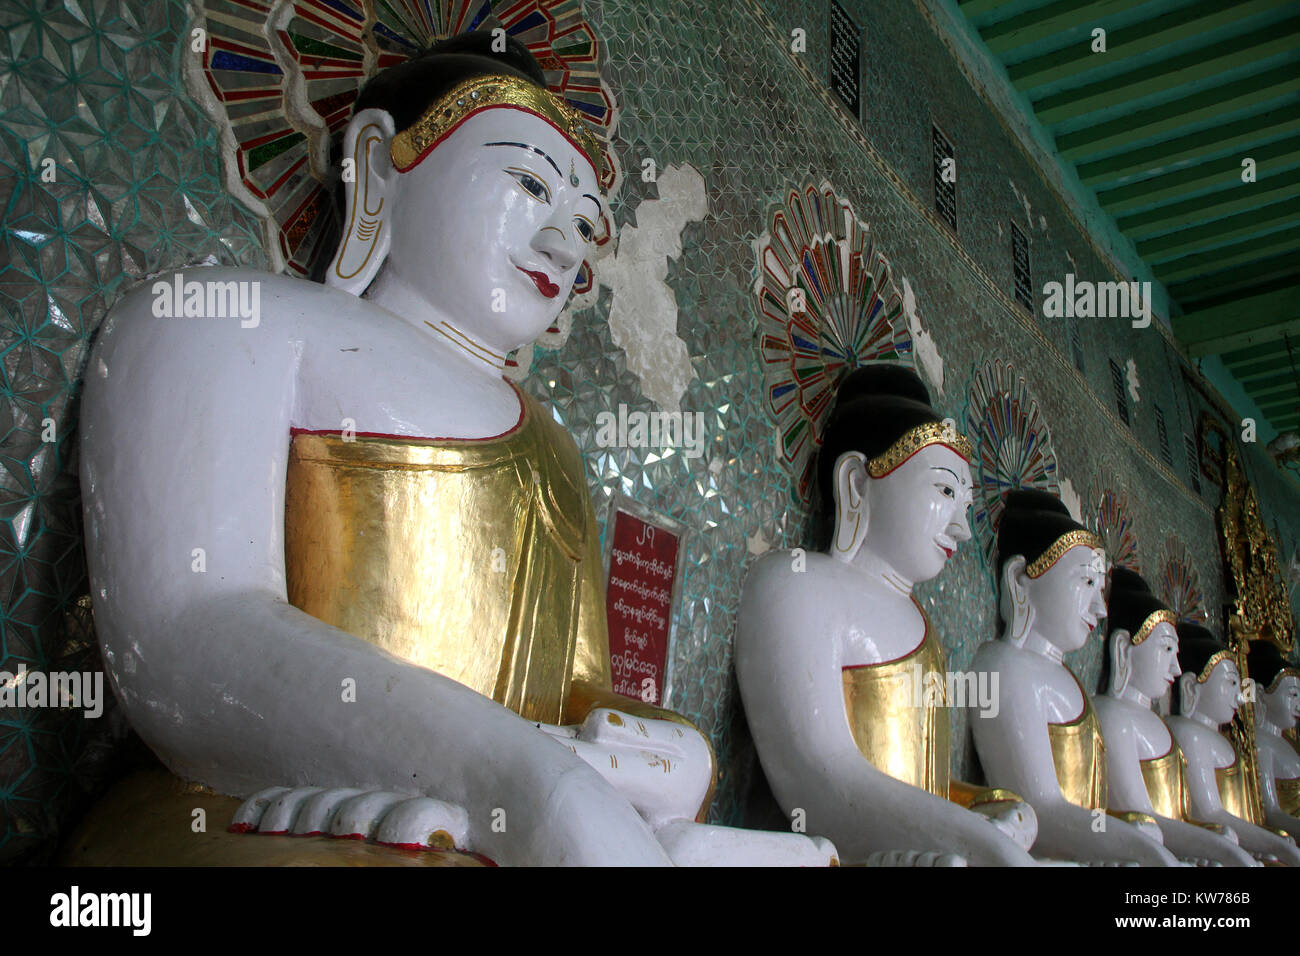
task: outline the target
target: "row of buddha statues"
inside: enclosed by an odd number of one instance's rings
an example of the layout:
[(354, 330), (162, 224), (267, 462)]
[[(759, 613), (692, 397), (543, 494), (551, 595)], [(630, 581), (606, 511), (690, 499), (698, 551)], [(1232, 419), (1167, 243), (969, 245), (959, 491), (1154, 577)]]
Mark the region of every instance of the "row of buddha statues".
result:
[[(449, 846), (504, 864), (1015, 865), (1082, 863), (1298, 865), (1300, 757), (1281, 734), (1300, 717), (1300, 672), (1263, 644), (1251, 651), (1262, 819), (1254, 819), (1243, 761), (1221, 730), (1238, 707), (1242, 676), (1229, 650), (1206, 628), (1178, 622), (1134, 573), (1107, 570), (1101, 542), (1045, 492), (1013, 491), (996, 534), (1001, 636), (979, 647), (971, 668), (996, 690), (996, 705), (970, 711), (985, 787), (952, 780), (946, 693), (914, 695), (926, 676), (946, 673), (945, 652), (912, 590), (939, 575), (969, 534), (972, 446), (934, 411), (920, 377), (902, 365), (867, 364), (841, 381), (817, 460), (823, 548), (764, 554), (747, 574), (734, 639), (736, 675), (763, 771), (792, 828), (778, 833), (704, 823), (718, 774), (709, 739), (677, 713), (613, 693), (598, 533), (580, 453), (564, 426), (503, 374), (507, 356), (552, 325), (567, 299), (604, 211), (602, 150), (522, 45), (474, 32), (377, 74), (362, 90), (344, 138), (344, 231), (324, 284), (248, 270), (189, 269), (184, 281), (259, 283), (258, 323), (158, 317), (147, 284), (127, 294), (104, 320), (88, 366), (81, 419), (81, 477), (95, 624), (109, 681), (132, 726), (172, 776), (148, 796), (158, 813), (205, 793), (239, 798), (227, 837), (242, 855), (272, 834), (327, 848), (353, 836), (383, 854)], [(115, 812), (107, 800), (90, 813), (76, 844), (81, 863), (119, 862), (140, 844), (147, 814)], [(1093, 699), (1063, 661), (1106, 619), (1107, 690)], [(155, 845), (155, 863), (186, 862), (188, 827), (170, 846)], [(1152, 707), (1174, 683), (1177, 716), (1163, 718)]]

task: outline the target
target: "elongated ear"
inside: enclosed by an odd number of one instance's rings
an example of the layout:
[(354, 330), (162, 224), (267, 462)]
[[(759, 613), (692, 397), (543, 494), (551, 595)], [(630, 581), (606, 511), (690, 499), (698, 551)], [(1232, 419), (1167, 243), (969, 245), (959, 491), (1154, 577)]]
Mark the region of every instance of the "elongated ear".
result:
[(1002, 583), (1000, 609), (1007, 626), (1006, 636), (1019, 646), (1027, 636), (1034, 620), (1034, 611), (1028, 596), (1026, 562), (1023, 555), (1013, 555), (1003, 562), (1001, 573)]
[(830, 554), (840, 560), (851, 561), (857, 553), (865, 539), (869, 520), (869, 508), (867, 498), (867, 483), (870, 479), (866, 470), (866, 458), (861, 452), (844, 452), (837, 460), (834, 473), (835, 523)]
[(1179, 711), (1181, 715), (1189, 717), (1194, 713), (1197, 703), (1197, 685), (1196, 676), (1192, 671), (1187, 671), (1180, 676), (1177, 682), (1179, 693)]
[(1109, 650), (1110, 658), (1110, 685), (1108, 689), (1113, 696), (1117, 696), (1123, 692), (1131, 678), (1131, 667), (1132, 645), (1129, 632), (1123, 629), (1118, 629), (1111, 633)]
[(396, 129), (392, 117), (384, 110), (373, 108), (358, 113), (349, 123), (343, 139), (343, 175), (345, 194), (344, 232), (334, 259), (326, 273), (326, 284), (360, 296), (374, 279), (387, 257), (391, 245), (393, 194), (399, 172), (392, 165), (388, 149)]

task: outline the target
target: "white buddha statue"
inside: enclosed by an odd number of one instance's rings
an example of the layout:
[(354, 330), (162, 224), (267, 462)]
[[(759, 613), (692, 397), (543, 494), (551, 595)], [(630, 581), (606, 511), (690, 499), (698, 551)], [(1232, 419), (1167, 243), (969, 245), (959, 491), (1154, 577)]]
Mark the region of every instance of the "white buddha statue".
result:
[(1233, 743), (1219, 729), (1231, 721), (1241, 700), (1241, 678), (1231, 651), (1206, 627), (1185, 621), (1178, 626), (1180, 676), (1177, 682), (1178, 713), (1166, 720), (1186, 760), (1188, 805), (1193, 818), (1226, 826), (1237, 834), (1241, 846), (1258, 859), (1300, 866), (1300, 851), (1290, 837), (1262, 826), (1256, 817), (1251, 792), (1256, 784), (1244, 773), (1244, 764)]
[(1084, 863), (1134, 863), (1146, 865), (1177, 865), (1177, 860), (1162, 844), (1161, 830), (1150, 815), (1108, 810), (1105, 747), (1097, 717), (1088, 694), (1063, 660), (1065, 654), (1083, 647), (1105, 611), (1102, 595), (1107, 575), (1101, 540), (1072, 519), (1063, 503), (1045, 491), (1019, 490), (1008, 493), (997, 537), (1001, 616), (1005, 625), (999, 639), (981, 644), (972, 662), (975, 672), (997, 676), (1001, 697), (996, 711), (970, 711), (974, 739), (988, 783), (1023, 794), (1039, 817), (1035, 855)]
[(1235, 833), (1220, 824), (1201, 824), (1190, 818), (1187, 800), (1185, 759), (1166, 725), (1153, 707), (1179, 677), (1177, 619), (1151, 592), (1141, 577), (1129, 569), (1117, 567), (1112, 572), (1107, 609), (1108, 645), (1106, 691), (1095, 698), (1094, 705), (1105, 742), (1109, 807), (1153, 815), (1161, 830), (1165, 846), (1183, 860), (1206, 865), (1258, 865), (1254, 859), (1239, 847)]
[(737, 626), (736, 670), (745, 710), (763, 770), (778, 803), (790, 818), (833, 840), (845, 861), (903, 864), (1031, 865), (1034, 814), (1015, 794), (951, 782), (945, 653), (912, 591), (915, 584), (936, 577), (961, 543), (971, 538), (966, 514), (971, 501), (970, 444), (932, 410), (925, 387), (913, 371), (899, 366), (875, 364), (852, 371), (840, 385), (819, 453), (818, 476), (823, 523), (831, 533), (826, 552), (768, 552), (747, 572)]
[(1300, 668), (1285, 659), (1273, 643), (1266, 641), (1254, 641), (1248, 653), (1247, 666), (1256, 687), (1254, 710), (1261, 800), (1265, 823), (1294, 835), (1300, 834), (1300, 755), (1291, 741), (1282, 733), (1295, 727), (1300, 716)]
[[(507, 864), (827, 863), (834, 847), (797, 834), (762, 834), (701, 824), (716, 778), (710, 745), (678, 715), (612, 693), (598, 535), (578, 448), (547, 410), (501, 376), (508, 352), (532, 340), (558, 317), (602, 218), (601, 149), (578, 116), (550, 90), (528, 50), (512, 39), (500, 53), (487, 32), (457, 37), (378, 75), (363, 88), (343, 141), (346, 229), (324, 285), (251, 271), (199, 269), (133, 291), (107, 317), (89, 363), (82, 419), (82, 480), (95, 619), (109, 678), (134, 728), (175, 775), (223, 794), (248, 797), (235, 828), (362, 837), (400, 846), (455, 845)], [(226, 289), (244, 291), (257, 315), (204, 317), (204, 302)], [(195, 292), (195, 317), (164, 317), (171, 286)], [(101, 822), (90, 831), (130, 845), (133, 831)], [(85, 860), (113, 862), (112, 845)]]

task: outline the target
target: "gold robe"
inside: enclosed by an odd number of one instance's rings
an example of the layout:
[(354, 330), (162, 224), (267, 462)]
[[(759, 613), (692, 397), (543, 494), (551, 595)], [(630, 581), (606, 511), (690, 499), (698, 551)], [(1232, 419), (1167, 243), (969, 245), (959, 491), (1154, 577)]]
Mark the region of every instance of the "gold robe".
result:
[(567, 712), (574, 681), (607, 690), (611, 685), (599, 539), (579, 453), (569, 435), (533, 399), (519, 392), (523, 407), (518, 425), (503, 435), (481, 440), (415, 439), (297, 432), (290, 447), (285, 512), (285, 550), (288, 598), (294, 606), (417, 665), (437, 671), (493, 699), (530, 720), (552, 723), (585, 717)]
[(1187, 816), (1187, 800), (1185, 776), (1185, 760), (1177, 743), (1171, 738), (1170, 750), (1162, 756), (1140, 760), (1140, 766), (1146, 788), (1152, 807), (1156, 814), (1167, 819), (1182, 820)]
[(1283, 779), (1275, 779), (1275, 785), (1280, 809), (1291, 816), (1300, 817), (1300, 777), (1295, 778)]
[(906, 656), (888, 662), (842, 668), (842, 680), (846, 713), (854, 740), (863, 756), (878, 769), (896, 779), (948, 799), (950, 771), (950, 728), (945, 691), (925, 693), (926, 674), (934, 673), (942, 681), (947, 669), (944, 652), (926, 617), (924, 641)]
[(1248, 798), (1246, 777), (1243, 771), (1243, 764), (1234, 748), (1234, 758), (1230, 766), (1215, 768), (1215, 779), (1221, 805), (1229, 814), (1251, 823), (1258, 823), (1252, 808), (1252, 803)]
[(1067, 801), (1089, 809), (1106, 808), (1107, 790), (1105, 748), (1099, 724), (1088, 694), (1071, 672), (1083, 700), (1083, 710), (1079, 717), (1066, 723), (1048, 725), (1052, 754), (1060, 790)]

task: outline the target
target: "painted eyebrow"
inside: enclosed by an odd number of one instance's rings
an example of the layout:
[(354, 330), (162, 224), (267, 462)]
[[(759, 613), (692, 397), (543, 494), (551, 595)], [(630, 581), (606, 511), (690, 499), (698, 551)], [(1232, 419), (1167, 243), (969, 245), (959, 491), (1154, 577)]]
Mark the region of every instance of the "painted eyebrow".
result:
[(931, 466), (931, 470), (937, 470), (946, 471), (953, 476), (954, 479), (965, 489), (966, 484), (955, 472), (948, 468), (943, 466)]
[(562, 175), (558, 166), (555, 162), (549, 155), (539, 148), (527, 144), (502, 141), (504, 142), (496, 142), (486, 143), (485, 146), (505, 146), (523, 149), (531, 151), (544, 158), (555, 171), (557, 175)]
[(595, 197), (589, 194), (583, 194), (581, 198), (585, 198), (590, 200), (596, 204), (598, 211), (602, 208), (599, 200)]

